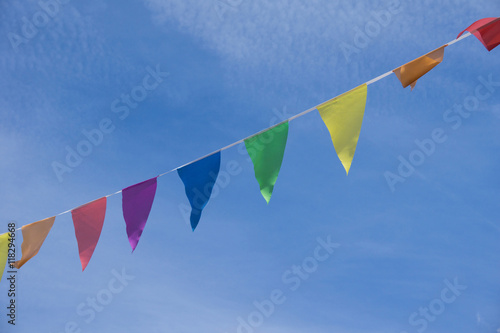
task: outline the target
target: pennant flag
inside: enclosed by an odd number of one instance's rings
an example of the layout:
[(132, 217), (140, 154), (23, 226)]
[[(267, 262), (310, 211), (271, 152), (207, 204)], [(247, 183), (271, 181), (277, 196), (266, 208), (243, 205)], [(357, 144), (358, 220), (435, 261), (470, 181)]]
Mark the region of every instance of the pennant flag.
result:
[(442, 62), (444, 55), (444, 48), (448, 45), (444, 45), (439, 48), (424, 55), (394, 70), (393, 71), (401, 82), (405, 89), (410, 84), (412, 91), (415, 86), (418, 79), (424, 75), (440, 63)]
[(53, 225), (55, 220), (55, 216), (49, 218), (26, 225), (22, 227), (23, 241), (21, 246), (22, 254), (21, 260), (15, 262), (14, 265), (17, 269), (21, 268), (24, 264), (32, 258), (38, 253)]
[(500, 18), (485, 18), (475, 22), (459, 34), (457, 37), (458, 38), (466, 31), (472, 33), (486, 48), (489, 52), (500, 44)]
[(221, 156), (220, 151), (205, 158), (185, 166), (177, 170), (180, 177), (185, 187), (185, 192), (191, 205), (191, 210), (190, 221), (193, 232), (198, 224), (203, 210), (209, 200), (220, 169), (220, 164)]
[(360, 133), (366, 104), (367, 94), (367, 85), (364, 84), (331, 100), (324, 103), (317, 107), (323, 121), (329, 130), (334, 147), (338, 156), (346, 171), (346, 174), (348, 174), (355, 152)]
[(288, 121), (258, 135), (252, 137), (244, 141), (248, 153), (253, 162), (254, 168), (255, 176), (260, 186), (261, 193), (268, 204), (270, 199), (281, 167), (287, 140), (289, 126)]
[(106, 211), (107, 198), (103, 197), (75, 209), (71, 211), (79, 250), (79, 254), (82, 267), (82, 271), (84, 271), (88, 264), (99, 240), (103, 225)]
[(122, 206), (128, 238), (133, 251), (135, 250), (146, 224), (155, 196), (157, 185), (157, 177), (156, 177), (134, 185), (133, 185), (122, 190)]
[(8, 255), (9, 235), (9, 233), (5, 233), (1, 235), (0, 236), (0, 281), (1, 281), (5, 267), (7, 263)]

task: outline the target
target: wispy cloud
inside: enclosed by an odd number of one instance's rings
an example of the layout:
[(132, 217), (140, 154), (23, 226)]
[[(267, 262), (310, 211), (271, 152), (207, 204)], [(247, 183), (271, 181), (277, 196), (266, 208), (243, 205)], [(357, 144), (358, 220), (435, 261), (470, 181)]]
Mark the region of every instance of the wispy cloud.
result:
[[(441, 1), (428, 2), (428, 6), (412, 6), (405, 1), (333, 2), (312, 3), (292, 0), (264, 1), (249, 1), (245, 0), (235, 1), (214, 0), (201, 2), (193, 0), (183, 1), (145, 0), (155, 22), (160, 25), (173, 25), (203, 41), (207, 47), (214, 50), (233, 64), (250, 68), (260, 67), (269, 69), (277, 67), (285, 70), (289, 73), (305, 71), (313, 67), (333, 67), (345, 63), (338, 44), (342, 41), (351, 42), (356, 33), (355, 26), (364, 31), (366, 23), (374, 19), (374, 14), (395, 8), (397, 13), (391, 21), (396, 22), (384, 31), (394, 43), (404, 41), (413, 45), (426, 41), (435, 39), (435, 34), (426, 30), (425, 11), (439, 12), (445, 9), (446, 15), (439, 16), (438, 22), (433, 22), (433, 30), (436, 25), (445, 27), (451, 20), (459, 24), (469, 22), (470, 18), (463, 18), (463, 12), (472, 17), (484, 9), (485, 4), (456, 1), (456, 7), (450, 7), (449, 2)], [(218, 8), (225, 8), (222, 17)], [(447, 27), (452, 31), (457, 27)]]

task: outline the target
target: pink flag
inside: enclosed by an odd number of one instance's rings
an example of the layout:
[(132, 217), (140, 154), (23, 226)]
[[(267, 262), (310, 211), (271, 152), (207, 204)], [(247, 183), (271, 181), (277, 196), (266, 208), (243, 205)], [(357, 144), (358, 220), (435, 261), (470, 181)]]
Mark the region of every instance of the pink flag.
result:
[(157, 179), (156, 177), (134, 185), (133, 185), (122, 190), (122, 206), (124, 218), (125, 220), (127, 233), (132, 250), (134, 251), (145, 227), (154, 199), (157, 186)]
[(103, 197), (72, 210), (72, 215), (79, 251), (80, 260), (82, 265), (82, 271), (84, 271), (90, 260), (100, 237), (105, 217), (107, 198)]

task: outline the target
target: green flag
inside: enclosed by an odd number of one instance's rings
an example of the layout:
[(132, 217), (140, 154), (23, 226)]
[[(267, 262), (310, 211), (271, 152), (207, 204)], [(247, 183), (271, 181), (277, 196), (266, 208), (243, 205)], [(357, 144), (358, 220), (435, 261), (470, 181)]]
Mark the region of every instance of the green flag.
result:
[(289, 129), (288, 121), (269, 130), (245, 140), (245, 146), (254, 166), (255, 176), (260, 186), (261, 193), (268, 204), (281, 167)]

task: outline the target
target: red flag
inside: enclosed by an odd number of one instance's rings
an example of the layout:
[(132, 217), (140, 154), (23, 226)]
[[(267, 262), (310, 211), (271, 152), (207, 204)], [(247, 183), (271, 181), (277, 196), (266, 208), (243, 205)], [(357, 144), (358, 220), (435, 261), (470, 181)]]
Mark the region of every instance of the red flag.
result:
[(460, 33), (457, 37), (458, 38), (466, 31), (471, 33), (486, 47), (488, 51), (490, 51), (500, 44), (500, 18), (485, 18), (477, 21)]
[(82, 271), (84, 271), (90, 260), (96, 247), (98, 240), (99, 240), (103, 225), (105, 216), (107, 199), (104, 197), (72, 210), (72, 215), (79, 251), (80, 258), (82, 266)]

